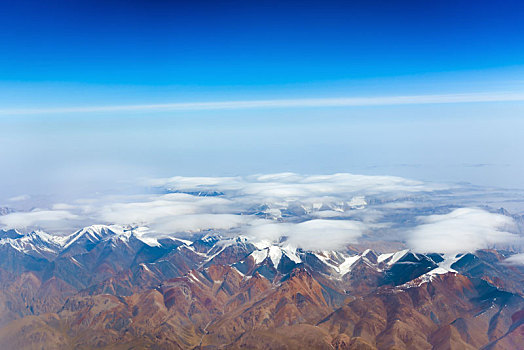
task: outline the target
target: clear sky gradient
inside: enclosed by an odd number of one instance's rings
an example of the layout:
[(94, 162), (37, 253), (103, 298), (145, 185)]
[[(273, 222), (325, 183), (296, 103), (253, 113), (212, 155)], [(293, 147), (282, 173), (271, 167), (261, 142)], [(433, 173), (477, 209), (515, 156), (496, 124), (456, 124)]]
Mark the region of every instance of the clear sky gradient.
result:
[(410, 96), (479, 94), (483, 96), (524, 95), (524, 4), (520, 1), (218, 1), (2, 1), (0, 18), (0, 154), (3, 187), (0, 196), (63, 191), (87, 191), (139, 176), (226, 175), (288, 171), (311, 173), (345, 172), (393, 175), (436, 181), (467, 181), (484, 185), (524, 188), (524, 137), (524, 104), (523, 99), (448, 103), (426, 103), (332, 106), (312, 106), (307, 103), (284, 107), (276, 105), (251, 108), (159, 110), (154, 108), (111, 110), (114, 106), (273, 100), (370, 99)]

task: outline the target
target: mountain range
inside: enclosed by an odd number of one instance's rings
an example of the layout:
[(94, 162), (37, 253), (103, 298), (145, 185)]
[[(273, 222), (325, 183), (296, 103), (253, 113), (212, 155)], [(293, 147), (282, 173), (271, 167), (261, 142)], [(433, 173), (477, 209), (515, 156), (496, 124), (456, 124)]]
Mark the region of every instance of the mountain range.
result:
[(519, 349), (524, 343), (524, 266), (505, 264), (505, 259), (513, 253), (502, 250), (486, 249), (464, 254), (421, 254), (406, 249), (395, 251), (380, 251), (351, 246), (336, 251), (296, 249), (283, 238), (279, 242), (253, 241), (241, 235), (224, 237), (212, 231), (184, 238), (143, 239), (139, 228), (116, 226), (92, 225), (64, 237), (37, 231), (22, 233), (15, 230), (0, 230), (0, 343), (3, 349), (280, 349)]

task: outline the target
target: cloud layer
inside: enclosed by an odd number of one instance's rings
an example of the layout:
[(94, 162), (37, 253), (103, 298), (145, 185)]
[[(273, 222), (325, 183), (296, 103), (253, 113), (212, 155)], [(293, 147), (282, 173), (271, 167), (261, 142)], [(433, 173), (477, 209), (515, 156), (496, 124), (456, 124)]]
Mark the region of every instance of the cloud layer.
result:
[(64, 210), (44, 210), (37, 209), (27, 212), (15, 212), (4, 216), (0, 216), (0, 224), (8, 228), (12, 228), (23, 229), (29, 227), (44, 227), (48, 230), (62, 230), (67, 229), (73, 225), (75, 225), (70, 222), (79, 219), (79, 216), (68, 211)]
[(518, 236), (507, 231), (515, 229), (514, 221), (510, 217), (498, 214), (490, 213), (481, 209), (471, 208), (461, 208), (444, 215), (432, 215), (420, 218), (422, 224), (418, 226), (412, 231), (408, 241), (409, 246), (417, 251), (424, 252), (434, 252), (452, 254), (473, 251), (483, 248), (493, 247), (498, 244), (505, 244), (517, 242)]
[(344, 174), (306, 176), (291, 173), (237, 177), (175, 177), (142, 181), (140, 185), (149, 190), (149, 194), (106, 196), (78, 200), (68, 203), (56, 203), (48, 208), (8, 214), (0, 217), (0, 225), (5, 228), (32, 229), (37, 228), (56, 233), (68, 233), (78, 228), (93, 224), (112, 224), (142, 228), (143, 237), (159, 237), (172, 235), (188, 237), (196, 233), (211, 231), (225, 236), (242, 234), (255, 241), (278, 242), (300, 248), (316, 250), (340, 249), (360, 240), (390, 240), (405, 241), (413, 250), (449, 253), (474, 250), (514, 241), (517, 237), (511, 233), (514, 226), (511, 218), (479, 209), (471, 208), (452, 209), (459, 199), (451, 193), (464, 193), (464, 189), (453, 186), (427, 183), (391, 176), (371, 176)]
[(521, 254), (516, 254), (511, 256), (504, 261), (506, 264), (513, 265), (524, 265), (524, 253), (519, 253)]

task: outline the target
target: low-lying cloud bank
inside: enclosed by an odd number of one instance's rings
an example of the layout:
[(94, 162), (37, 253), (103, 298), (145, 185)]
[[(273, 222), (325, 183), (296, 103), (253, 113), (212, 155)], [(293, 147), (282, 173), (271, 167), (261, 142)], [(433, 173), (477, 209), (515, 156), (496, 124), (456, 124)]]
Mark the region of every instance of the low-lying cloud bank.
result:
[(512, 218), (503, 215), (491, 213), (484, 210), (473, 208), (461, 208), (452, 211), (448, 214), (440, 215), (432, 215), (420, 218), (422, 224), (413, 229), (408, 240), (408, 245), (417, 251), (424, 252), (434, 252), (452, 254), (474, 251), (480, 249), (493, 247), (498, 244), (518, 243), (519, 236), (508, 232), (515, 229), (515, 224)]
[(521, 254), (516, 254), (511, 256), (504, 261), (506, 264), (513, 265), (524, 265), (524, 253), (519, 253)]
[(345, 246), (351, 243), (356, 243), (358, 238), (361, 237), (366, 228), (364, 224), (360, 222), (351, 220), (328, 220), (315, 219), (297, 223), (269, 223), (265, 220), (257, 224), (255, 223), (248, 227), (246, 232), (248, 237), (254, 240), (263, 240), (271, 242), (278, 242), (282, 237), (286, 237), (286, 244), (296, 247), (312, 250), (335, 250)]
[(229, 235), (243, 234), (254, 240), (281, 242), (300, 248), (317, 250), (340, 249), (363, 238), (368, 239), (404, 240), (413, 250), (451, 253), (487, 248), (496, 244), (507, 244), (519, 239), (513, 232), (515, 224), (510, 217), (474, 208), (453, 209), (462, 196), (464, 190), (455, 186), (426, 183), (397, 177), (344, 174), (305, 176), (291, 173), (239, 177), (178, 177), (148, 180), (136, 185), (151, 189), (150, 194), (109, 196), (87, 199), (79, 199), (70, 203), (57, 203), (48, 208), (8, 214), (0, 217), (0, 227), (30, 230), (36, 228), (55, 233), (68, 233), (78, 228), (93, 224), (113, 224), (146, 228), (144, 236), (157, 237), (172, 235), (188, 235), (208, 231)]

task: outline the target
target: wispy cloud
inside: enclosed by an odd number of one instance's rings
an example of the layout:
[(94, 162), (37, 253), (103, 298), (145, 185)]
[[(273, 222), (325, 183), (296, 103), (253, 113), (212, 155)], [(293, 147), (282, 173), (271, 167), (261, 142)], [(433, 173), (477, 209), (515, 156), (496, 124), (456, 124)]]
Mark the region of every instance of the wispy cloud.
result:
[(225, 101), (191, 102), (182, 102), (159, 104), (120, 105), (89, 106), (46, 108), (20, 108), (0, 109), (0, 115), (26, 115), (76, 113), (95, 113), (100, 112), (171, 111), (206, 110), (259, 109), (264, 108), (304, 108), (337, 107), (368, 106), (393, 105), (439, 104), (460, 103), (495, 102), (524, 101), (524, 92), (490, 92), (485, 93), (438, 94), (428, 95), (386, 96), (364, 97), (305, 98), (289, 99), (247, 100)]
[(22, 201), (27, 200), (31, 197), (30, 196), (26, 194), (22, 195), (21, 195), (9, 198), (8, 200), (14, 202)]

